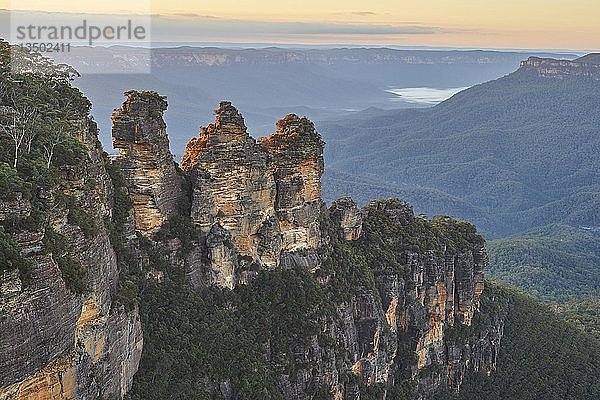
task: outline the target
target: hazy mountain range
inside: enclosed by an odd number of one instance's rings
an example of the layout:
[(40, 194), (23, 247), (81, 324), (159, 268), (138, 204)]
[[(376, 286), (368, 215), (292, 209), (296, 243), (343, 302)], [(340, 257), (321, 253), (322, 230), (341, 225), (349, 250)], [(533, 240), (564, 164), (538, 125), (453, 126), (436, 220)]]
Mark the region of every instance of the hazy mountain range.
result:
[(333, 198), (343, 193), (352, 195), (362, 202), (371, 193), (400, 195), (416, 204), (419, 211), (430, 214), (452, 214), (473, 220), (490, 237), (512, 234), (552, 223), (594, 227), (600, 225), (598, 202), (600, 198), (599, 149), (598, 126), (600, 122), (600, 68), (595, 63), (586, 68), (588, 57), (575, 62), (559, 62), (533, 58), (512, 74), (461, 92), (432, 108), (383, 112), (369, 111), (363, 116), (322, 124), (321, 129), (328, 144), (327, 157), (329, 168), (326, 197)]
[[(252, 135), (262, 136), (274, 131), (273, 121), (291, 112), (309, 117), (316, 121), (344, 117), (368, 108), (392, 109), (431, 105), (431, 102), (415, 103), (413, 99), (400, 97), (388, 90), (408, 88), (454, 89), (468, 87), (512, 72), (522, 60), (530, 56), (575, 58), (575, 55), (482, 51), (447, 51), (399, 50), (380, 48), (317, 49), (284, 49), (280, 48), (244, 49), (200, 48), (194, 47), (160, 48), (151, 50), (117, 47), (113, 48), (80, 49), (64, 60), (83, 70), (106, 70), (108, 74), (85, 74), (75, 82), (94, 103), (93, 113), (101, 129), (101, 138), (106, 148), (110, 148), (110, 113), (122, 100), (121, 93), (132, 88), (156, 90), (167, 96), (170, 105), (166, 115), (174, 155), (180, 156), (189, 137), (196, 135), (199, 125), (206, 125), (212, 118), (209, 112), (220, 100), (227, 99), (245, 111), (244, 117)], [(151, 74), (124, 74), (138, 69), (145, 63), (151, 63)]]

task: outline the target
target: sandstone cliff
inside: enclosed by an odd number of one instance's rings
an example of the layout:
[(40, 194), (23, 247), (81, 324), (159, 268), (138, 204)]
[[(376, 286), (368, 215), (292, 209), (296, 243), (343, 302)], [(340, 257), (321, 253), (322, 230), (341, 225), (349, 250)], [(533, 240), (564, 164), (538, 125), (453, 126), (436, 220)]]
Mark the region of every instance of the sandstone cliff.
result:
[[(22, 255), (34, 264), (29, 284), (17, 269), (2, 271), (0, 278), (0, 399), (52, 398), (61, 399), (121, 398), (131, 389), (141, 356), (143, 322), (147, 347), (132, 395), (134, 399), (147, 398), (160, 370), (167, 374), (180, 367), (185, 376), (165, 377), (164, 384), (194, 387), (193, 396), (224, 399), (272, 397), (290, 399), (326, 398), (356, 400), (369, 391), (391, 399), (410, 392), (413, 398), (430, 399), (442, 390), (459, 390), (468, 371), (494, 372), (503, 326), (502, 317), (480, 320), (478, 310), (487, 260), (484, 244), (472, 225), (446, 217), (429, 220), (415, 216), (410, 206), (398, 200), (373, 201), (360, 210), (350, 198), (339, 199), (328, 210), (321, 199), (324, 143), (310, 120), (290, 114), (276, 123), (276, 131), (258, 142), (248, 134), (242, 115), (227, 101), (215, 110), (216, 120), (188, 143), (179, 174), (172, 160), (163, 116), (167, 103), (158, 93), (130, 91), (122, 108), (113, 113), (113, 139), (120, 153), (112, 165), (105, 160), (93, 126), (87, 116), (80, 121), (79, 140), (87, 146), (85, 160), (62, 168), (58, 186), (38, 189), (36, 195), (54, 201), (45, 229), (13, 232)], [(34, 202), (18, 193), (0, 203), (0, 221), (32, 216)], [(86, 272), (83, 286), (75, 286), (58, 263), (76, 260)], [(141, 322), (136, 305), (138, 298), (143, 311)]]
[(167, 107), (165, 99), (154, 92), (129, 91), (124, 94), (128, 96), (121, 109), (115, 110), (112, 116), (113, 126), (113, 146), (120, 151), (115, 161), (119, 166), (128, 182), (128, 186), (132, 200), (136, 225), (139, 231), (147, 234), (156, 231), (164, 221), (177, 214), (182, 198), (181, 179), (177, 173), (169, 145), (163, 114)]
[[(52, 399), (121, 398), (131, 386), (140, 360), (143, 340), (140, 319), (136, 309), (128, 311), (115, 305), (114, 296), (117, 288), (118, 272), (115, 254), (106, 229), (102, 221), (112, 214), (112, 183), (104, 168), (104, 158), (95, 127), (86, 116), (79, 121), (79, 139), (86, 147), (87, 155), (81, 163), (61, 167), (58, 187), (38, 189), (36, 202), (48, 201), (51, 205), (47, 224), (33, 230), (27, 224), (13, 234), (26, 261), (31, 263), (31, 275), (26, 283), (17, 270), (3, 271), (0, 278), (0, 399)], [(79, 265), (85, 277), (85, 286), (79, 290), (70, 287), (65, 276), (67, 266)], [(11, 209), (10, 204), (3, 204), (4, 218), (30, 218), (36, 211), (25, 203)], [(98, 221), (82, 229), (73, 217), (74, 210), (87, 216), (87, 221)], [(61, 244), (57, 247), (51, 243), (59, 240)], [(65, 195), (70, 200), (64, 205)]]
[[(214, 224), (218, 224), (231, 233), (233, 244), (239, 253), (254, 258), (259, 258), (259, 244), (265, 235), (261, 235), (265, 225), (274, 215), (275, 183), (273, 177), (270, 155), (247, 133), (243, 118), (229, 102), (222, 102), (216, 112), (216, 121), (200, 131), (200, 136), (191, 140), (187, 147), (181, 163), (183, 171), (191, 177), (193, 190), (191, 218), (203, 229), (209, 231)], [(264, 261), (276, 266), (276, 256)]]
[(572, 61), (566, 60), (559, 60), (547, 58), (531, 57), (525, 61), (521, 62), (521, 70), (532, 72), (543, 77), (550, 77), (562, 79), (573, 77), (582, 77), (591, 79), (596, 81), (600, 80), (600, 64), (597, 60), (597, 54), (591, 54)]
[(277, 192), (275, 207), (279, 219), (283, 237), (283, 249), (291, 251), (304, 248), (317, 248), (320, 244), (320, 236), (318, 220), (319, 211), (323, 202), (321, 198), (321, 177), (324, 171), (323, 152), (324, 144), (312, 123), (306, 118), (300, 118), (295, 115), (291, 114), (276, 123), (277, 131), (265, 138), (261, 138), (261, 144), (273, 155), (274, 163), (274, 175), (277, 186)]
[[(243, 276), (237, 273), (240, 257), (247, 257), (263, 266), (270, 268), (278, 266), (282, 260), (298, 256), (290, 253), (302, 250), (315, 249), (321, 245), (318, 218), (322, 204), (320, 178), (323, 172), (323, 142), (308, 119), (289, 115), (277, 123), (277, 131), (258, 143), (247, 132), (243, 118), (230, 102), (222, 102), (215, 112), (217, 121), (202, 129), (198, 138), (191, 138), (181, 162), (182, 169), (192, 183), (191, 218), (207, 235), (206, 242), (209, 255), (209, 269), (213, 271), (213, 283), (232, 288)], [(226, 251), (226, 232), (235, 252)], [(216, 248), (215, 243), (223, 243)]]
[[(428, 221), (415, 217), (410, 206), (397, 200), (375, 201), (358, 212), (349, 199), (342, 199), (332, 205), (324, 219), (332, 221), (324, 234), (326, 244), (320, 254), (321, 271), (339, 287), (344, 283), (336, 281), (345, 268), (366, 273), (366, 278), (357, 280), (347, 289), (352, 295), (342, 301), (338, 300), (335, 311), (321, 319), (322, 332), (333, 339), (332, 344), (324, 344), (319, 335), (309, 336), (307, 344), (298, 346), (294, 352), (298, 365), (306, 365), (293, 373), (282, 376), (279, 385), (286, 399), (306, 399), (315, 383), (327, 387), (335, 399), (360, 399), (361, 388), (372, 386), (379, 388), (381, 398), (399, 396), (407, 382), (415, 383), (411, 398), (431, 398), (442, 389), (459, 390), (467, 371), (483, 371), (490, 373), (495, 370), (503, 327), (501, 317), (486, 324), (475, 320), (483, 285), (483, 270), (487, 261), (482, 239), (472, 231), (455, 243), (447, 234), (460, 230), (460, 222), (448, 219)], [(349, 244), (348, 239), (355, 241), (351, 247), (358, 257), (349, 259), (338, 252)], [(362, 235), (358, 238), (348, 232), (356, 232), (357, 212), (365, 225)], [(392, 260), (382, 255), (391, 251), (398, 253)], [(356, 381), (348, 380), (345, 374), (351, 372), (357, 377)], [(382, 232), (386, 232), (386, 243), (380, 242)], [(367, 276), (372, 273), (375, 277), (372, 282)]]

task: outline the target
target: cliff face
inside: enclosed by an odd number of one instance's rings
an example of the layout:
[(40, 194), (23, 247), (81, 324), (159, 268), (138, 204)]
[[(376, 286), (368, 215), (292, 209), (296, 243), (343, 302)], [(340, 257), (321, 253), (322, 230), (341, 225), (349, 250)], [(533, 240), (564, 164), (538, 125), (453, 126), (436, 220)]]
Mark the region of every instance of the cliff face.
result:
[[(358, 265), (345, 265), (346, 259), (337, 255), (340, 248), (350, 245), (353, 251), (364, 256), (367, 270), (374, 274), (374, 281), (357, 281), (352, 287), (353, 295), (347, 300), (338, 302), (334, 313), (322, 321), (322, 331), (333, 339), (333, 345), (323, 344), (318, 335), (311, 337), (306, 345), (296, 349), (298, 365), (309, 365), (290, 375), (283, 376), (280, 385), (286, 399), (309, 399), (310, 384), (316, 381), (330, 390), (334, 399), (359, 399), (360, 387), (373, 386), (381, 389), (380, 395), (395, 398), (408, 381), (415, 385), (411, 397), (420, 399), (431, 398), (442, 389), (459, 390), (467, 371), (483, 371), (490, 374), (495, 370), (503, 327), (502, 318), (483, 323), (477, 319), (477, 310), (483, 287), (483, 272), (487, 259), (482, 239), (473, 233), (461, 237), (458, 243), (445, 234), (460, 230), (458, 222), (451, 219), (427, 221), (415, 217), (410, 206), (397, 200), (375, 201), (359, 211), (364, 225), (362, 235), (358, 238), (347, 233), (356, 231), (355, 218), (344, 218), (339, 215), (355, 215), (356, 211), (349, 199), (341, 199), (332, 205), (328, 212), (333, 228), (327, 230), (325, 250), (321, 255), (322, 268), (332, 264), (339, 275), (339, 268), (361, 269)], [(387, 251), (397, 251), (397, 256), (382, 263)], [(349, 370), (359, 379), (349, 381), (343, 377)], [(378, 242), (384, 236), (388, 243)]]
[(362, 229), (362, 216), (361, 212), (352, 199), (348, 197), (343, 197), (333, 202), (329, 210), (331, 219), (341, 227), (343, 234), (343, 238), (347, 240), (356, 240), (361, 237)]
[(521, 69), (527, 71), (533, 72), (540, 76), (564, 79), (570, 77), (582, 77), (594, 80), (600, 80), (600, 65), (597, 54), (591, 54), (584, 57), (572, 61), (566, 60), (559, 60), (547, 58), (530, 57), (528, 60), (521, 62)]
[[(433, 394), (440, 387), (446, 386), (458, 390), (468, 369), (490, 371), (495, 369), (495, 355), (498, 350), (502, 327), (500, 322), (492, 327), (472, 329), (470, 335), (453, 335), (453, 331), (459, 331), (465, 327), (471, 327), (483, 288), (483, 272), (487, 259), (482, 239), (474, 234), (464, 234), (459, 243), (454, 242), (446, 233), (461, 230), (456, 220), (434, 220), (430, 224), (442, 232), (433, 235), (422, 233), (420, 240), (430, 237), (431, 243), (408, 247), (400, 235), (390, 238), (392, 248), (396, 248), (404, 269), (402, 274), (395, 273), (384, 266), (374, 266), (377, 290), (374, 295), (381, 307), (378, 328), (372, 331), (375, 344), (377, 336), (386, 335), (388, 343), (398, 343), (393, 353), (414, 351), (417, 357), (411, 362), (399, 363), (378, 366), (375, 358), (359, 365), (362, 377), (374, 382), (389, 381), (390, 369), (398, 368), (400, 373), (417, 381), (420, 395)], [(418, 228), (423, 222), (415, 217), (409, 205), (393, 200), (371, 202), (363, 210), (364, 217), (369, 223), (365, 246), (369, 246), (373, 233), (373, 222), (383, 223), (401, 231), (410, 231)], [(389, 373), (380, 377), (375, 374), (377, 370)]]
[[(276, 123), (277, 131), (257, 142), (248, 134), (242, 116), (228, 101), (220, 104), (214, 121), (189, 143), (181, 163), (183, 173), (179, 175), (171, 159), (163, 116), (167, 101), (156, 93), (130, 91), (122, 108), (113, 113), (113, 139), (120, 153), (110, 168), (122, 171), (124, 179), (117, 185), (113, 171), (109, 177), (97, 137), (87, 119), (81, 120), (80, 140), (88, 147), (85, 161), (62, 168), (58, 187), (38, 191), (39, 196), (57, 199), (46, 228), (35, 232), (23, 229), (13, 235), (23, 256), (34, 263), (31, 280), (26, 286), (17, 270), (2, 271), (0, 278), (0, 399), (53, 398), (75, 399), (122, 398), (131, 387), (141, 358), (142, 334), (135, 298), (140, 298), (148, 347), (133, 398), (147, 398), (143, 391), (162, 383), (146, 377), (183, 366), (186, 377), (165, 378), (164, 385), (177, 385), (176, 379), (187, 379), (184, 385), (212, 398), (261, 398), (268, 392), (277, 398), (296, 399), (331, 397), (337, 400), (359, 399), (367, 391), (394, 398), (410, 392), (414, 398), (427, 399), (444, 389), (459, 390), (467, 371), (494, 371), (502, 333), (503, 319), (479, 320), (478, 310), (487, 259), (483, 243), (472, 225), (449, 218), (416, 218), (410, 206), (397, 200), (375, 201), (360, 210), (350, 198), (339, 199), (327, 210), (320, 196), (324, 143), (309, 120), (291, 114)], [(0, 220), (33, 215), (33, 202), (18, 194), (0, 203)], [(86, 272), (85, 286), (75, 291), (61, 266), (67, 260), (77, 260)], [(169, 358), (176, 342), (190, 348), (176, 348), (177, 362)], [(115, 299), (134, 301), (129, 309)], [(231, 362), (241, 369), (232, 374)], [(166, 318), (154, 327), (154, 318)], [(130, 198), (133, 210), (124, 206)]]
[(115, 160), (127, 180), (132, 200), (136, 225), (139, 231), (148, 234), (156, 231), (164, 221), (177, 214), (182, 199), (181, 178), (177, 173), (169, 145), (163, 114), (167, 107), (167, 103), (163, 97), (154, 92), (129, 91), (124, 94), (128, 97), (120, 109), (115, 110), (112, 116), (113, 126), (113, 146), (121, 152)]
[[(114, 299), (118, 276), (116, 257), (102, 220), (112, 214), (112, 183), (104, 168), (103, 153), (94, 128), (86, 118), (78, 121), (80, 141), (86, 146), (87, 156), (80, 164), (60, 167), (59, 185), (50, 189), (41, 187), (36, 196), (54, 203), (48, 215), (48, 224), (39, 230), (21, 229), (13, 235), (25, 260), (31, 264), (31, 277), (25, 283), (17, 270), (3, 271), (0, 278), (0, 399), (39, 399), (120, 398), (130, 388), (140, 360), (143, 340), (140, 320), (136, 309), (128, 311), (115, 306)], [(68, 286), (59, 265), (69, 259), (69, 265), (78, 264), (85, 273), (85, 287), (80, 292)], [(17, 207), (11, 208), (10, 204), (3, 204), (4, 217), (26, 218), (36, 211), (23, 202)], [(83, 210), (94, 222), (93, 229), (82, 229), (72, 218), (74, 209)], [(59, 200), (65, 196), (70, 198), (70, 210)], [(62, 245), (51, 247), (50, 243), (60, 237)]]

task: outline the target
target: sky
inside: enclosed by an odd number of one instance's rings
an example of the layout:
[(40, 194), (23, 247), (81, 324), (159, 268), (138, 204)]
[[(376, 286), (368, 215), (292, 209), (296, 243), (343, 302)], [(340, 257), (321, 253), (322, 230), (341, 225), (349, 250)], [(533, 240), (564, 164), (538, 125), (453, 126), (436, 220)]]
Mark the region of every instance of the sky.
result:
[(475, 48), (600, 50), (600, 0), (374, 0), (370, 2), (363, 0), (256, 0), (252, 1), (238, 0), (197, 1), (193, 0), (104, 0), (100, 1), (74, 0), (0, 0), (0, 9), (15, 10), (107, 14), (152, 14), (152, 41), (163, 41), (304, 44), (338, 44)]

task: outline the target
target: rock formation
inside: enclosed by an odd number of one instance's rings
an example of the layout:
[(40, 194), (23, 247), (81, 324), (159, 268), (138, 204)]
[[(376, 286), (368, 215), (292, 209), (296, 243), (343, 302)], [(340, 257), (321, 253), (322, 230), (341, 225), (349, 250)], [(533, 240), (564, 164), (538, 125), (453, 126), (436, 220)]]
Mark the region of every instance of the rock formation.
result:
[(169, 145), (163, 114), (167, 107), (166, 99), (154, 92), (129, 91), (124, 94), (128, 96), (121, 109), (115, 110), (112, 116), (113, 126), (113, 146), (121, 152), (116, 159), (128, 183), (128, 187), (132, 198), (137, 229), (143, 233), (149, 234), (156, 231), (164, 221), (177, 214), (182, 199), (181, 178), (177, 173)]
[[(122, 398), (132, 385), (134, 375), (138, 368), (143, 343), (140, 319), (136, 308), (130, 311), (115, 306), (114, 299), (118, 276), (116, 257), (103, 221), (112, 214), (112, 183), (105, 170), (103, 154), (95, 129), (88, 119), (79, 122), (81, 140), (89, 150), (86, 159), (80, 164), (61, 167), (60, 186), (49, 193), (40, 192), (37, 196), (52, 197), (56, 205), (61, 196), (67, 195), (72, 198), (75, 206), (85, 210), (95, 222), (93, 233), (86, 233), (69, 219), (69, 211), (62, 206), (55, 206), (49, 216), (50, 225), (40, 231), (21, 230), (14, 235), (25, 258), (32, 266), (30, 282), (25, 283), (17, 270), (0, 272), (0, 399), (75, 399)], [(86, 289), (80, 295), (68, 288), (57, 262), (59, 256), (66, 256), (80, 264), (86, 272)], [(48, 251), (47, 242), (52, 235), (61, 235), (66, 245), (58, 254)], [(21, 217), (28, 213), (27, 201), (13, 201), (12, 213)], [(10, 207), (2, 205), (4, 215), (11, 214)]]
[(277, 131), (265, 138), (261, 139), (260, 143), (273, 155), (274, 163), (274, 175), (277, 187), (277, 194), (275, 202), (275, 207), (283, 236), (283, 250), (290, 251), (306, 248), (317, 248), (320, 244), (320, 234), (318, 218), (322, 203), (321, 194), (321, 177), (324, 171), (323, 150), (324, 143), (312, 123), (306, 118), (300, 118), (296, 115), (290, 114), (276, 123)]
[[(191, 179), (193, 188), (191, 217), (203, 230), (208, 231), (217, 223), (231, 233), (231, 239), (236, 250), (241, 254), (257, 259), (261, 233), (266, 229), (265, 225), (274, 215), (275, 184), (271, 170), (270, 156), (247, 132), (243, 118), (229, 102), (222, 102), (216, 112), (216, 121), (200, 131), (200, 136), (191, 140), (188, 144), (181, 163), (182, 169)], [(265, 264), (276, 265), (277, 261), (273, 259), (265, 260)]]
[[(482, 240), (471, 225), (448, 218), (429, 221), (415, 216), (410, 206), (398, 200), (373, 201), (360, 210), (350, 198), (337, 199), (328, 210), (320, 196), (324, 144), (311, 121), (291, 114), (276, 123), (277, 131), (257, 142), (247, 132), (242, 115), (228, 102), (221, 102), (216, 112), (216, 120), (188, 143), (181, 165), (184, 176), (179, 175), (172, 160), (163, 116), (167, 103), (158, 93), (129, 91), (123, 107), (113, 113), (113, 140), (120, 153), (113, 163), (124, 173), (124, 187), (114, 187), (105, 167), (95, 133), (87, 125), (80, 138), (90, 149), (86, 162), (63, 168), (60, 189), (49, 196), (71, 195), (75, 205), (89, 211), (97, 222), (115, 217), (117, 195), (122, 191), (132, 199), (133, 211), (120, 222), (121, 247), (113, 247), (104, 223), (91, 234), (69, 220), (69, 210), (59, 206), (51, 215), (50, 229), (39, 232), (22, 231), (15, 235), (22, 253), (35, 263), (31, 285), (25, 286), (17, 270), (0, 273), (0, 400), (37, 398), (76, 399), (122, 398), (131, 387), (141, 356), (142, 336), (140, 319), (136, 307), (129, 310), (114, 302), (125, 251), (130, 251), (130, 267), (138, 278), (157, 288), (179, 272), (196, 289), (213, 285), (229, 290), (258, 281), (259, 272), (298, 274), (298, 282), (309, 278), (317, 286), (339, 284), (344, 292), (327, 294), (327, 310), (317, 310), (314, 323), (319, 329), (293, 344), (291, 353), (280, 355), (282, 343), (256, 343), (260, 357), (277, 366), (270, 372), (283, 398), (300, 400), (313, 397), (318, 386), (338, 400), (360, 399), (361, 387), (376, 385), (392, 392), (397, 381), (413, 382), (419, 399), (432, 398), (441, 388), (459, 389), (468, 371), (494, 371), (503, 327), (502, 318), (475, 327), (487, 259)], [(88, 288), (80, 295), (68, 289), (55, 256), (44, 247), (52, 231), (67, 239), (67, 253), (81, 262), (88, 274)], [(31, 214), (31, 203), (16, 193), (10, 201), (0, 202), (0, 219)], [(232, 378), (216, 381), (206, 378), (206, 391), (225, 398), (235, 398), (237, 391)], [(165, 232), (160, 228), (189, 229), (176, 224), (186, 220), (190, 231)], [(186, 199), (192, 200), (188, 216), (181, 205)], [(292, 358), (294, 368), (288, 369), (278, 363)], [(183, 179), (190, 182), (189, 193), (182, 184)]]
[[(320, 244), (319, 215), (322, 204), (320, 178), (323, 172), (323, 142), (308, 119), (289, 115), (277, 123), (278, 130), (257, 144), (247, 131), (243, 118), (230, 102), (222, 102), (216, 111), (216, 122), (201, 130), (199, 137), (191, 139), (187, 146), (181, 163), (182, 169), (192, 182), (192, 199), (191, 218), (205, 233), (212, 232), (216, 223), (229, 233), (233, 247), (240, 256), (246, 256), (267, 267), (274, 267), (279, 265), (283, 253), (306, 249), (316, 249)], [(235, 269), (233, 260), (227, 263), (224, 280), (218, 279), (219, 284), (226, 282), (235, 282)], [(210, 268), (215, 269), (214, 263)]]
[(563, 79), (571, 77), (582, 77), (591, 79), (596, 81), (600, 80), (600, 64), (598, 54), (588, 54), (588, 55), (572, 61), (568, 60), (559, 60), (548, 58), (531, 57), (525, 61), (521, 61), (521, 70), (534, 73), (543, 77), (549, 77)]
[(342, 227), (344, 239), (349, 240), (356, 240), (360, 237), (362, 230), (362, 216), (359, 209), (351, 198), (347, 197), (343, 197), (333, 202), (329, 210), (331, 219)]

